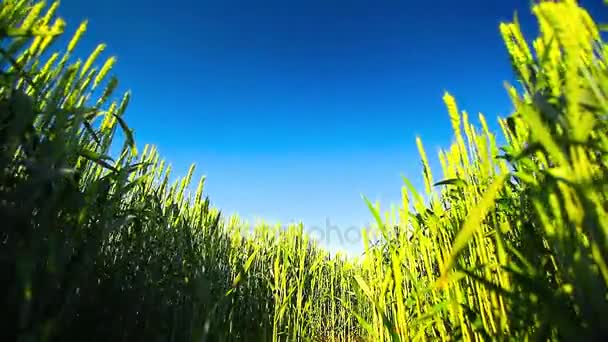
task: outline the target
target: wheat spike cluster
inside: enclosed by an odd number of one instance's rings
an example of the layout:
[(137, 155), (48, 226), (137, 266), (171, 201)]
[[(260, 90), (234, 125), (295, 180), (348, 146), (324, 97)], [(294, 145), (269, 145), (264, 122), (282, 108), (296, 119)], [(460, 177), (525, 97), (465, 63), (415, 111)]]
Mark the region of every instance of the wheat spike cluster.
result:
[[(286, 228), (262, 222), (249, 231), (238, 216), (226, 216), (206, 197), (204, 176), (196, 180), (194, 164), (185, 176), (178, 179), (153, 145), (137, 146), (134, 131), (127, 122), (130, 93), (118, 94), (118, 78), (112, 73), (117, 58), (104, 56), (105, 44), (98, 45), (89, 56), (77, 56), (78, 42), (86, 37), (87, 22), (73, 28), (56, 15), (59, 2), (1, 0), (0, 9), (0, 341), (499, 341), (608, 341), (608, 139), (608, 47), (602, 40), (602, 27), (574, 0), (533, 2), (531, 12), (537, 20), (539, 36), (532, 40), (523, 36), (517, 18), (498, 27), (518, 82), (504, 86), (513, 108), (507, 117), (490, 119), (461, 110), (455, 97), (445, 92), (446, 124), (453, 128), (452, 144), (437, 152), (441, 170), (432, 170), (422, 137), (416, 140), (424, 189), (417, 189), (405, 178), (400, 205), (383, 211), (378, 203), (367, 202), (374, 224), (363, 230), (365, 252), (357, 257), (329, 253), (297, 223)], [(64, 47), (56, 43), (68, 28), (75, 32)], [(495, 121), (500, 132), (489, 129)]]

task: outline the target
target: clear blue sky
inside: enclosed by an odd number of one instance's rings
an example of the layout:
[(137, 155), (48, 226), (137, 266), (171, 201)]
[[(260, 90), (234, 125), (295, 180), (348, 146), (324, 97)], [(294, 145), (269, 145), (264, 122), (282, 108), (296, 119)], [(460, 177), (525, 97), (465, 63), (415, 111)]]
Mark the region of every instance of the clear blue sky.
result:
[[(529, 1), (436, 0), (432, 1), (330, 0), (238, 1), (170, 0), (63, 0), (59, 14), (68, 21), (68, 33), (72, 33), (82, 19), (89, 19), (89, 29), (78, 51), (84, 56), (100, 41), (108, 44), (108, 53), (119, 57), (116, 71), (123, 89), (131, 89), (134, 97), (125, 117), (135, 130), (138, 143), (154, 143), (182, 175), (191, 161), (198, 165), (198, 174), (207, 174), (207, 191), (214, 204), (227, 213), (237, 212), (247, 218), (259, 217), (282, 222), (301, 220), (308, 225), (322, 225), (327, 217), (342, 228), (367, 222), (371, 217), (359, 195), (363, 194), (386, 205), (399, 200), (402, 174), (420, 184), (420, 165), (414, 138), (420, 134), (432, 158), (439, 147), (448, 145), (451, 139), (449, 122), (441, 98), (445, 89), (455, 95), (461, 107), (473, 114), (482, 111), (493, 124), (496, 116), (509, 114), (510, 104), (503, 88), (503, 81), (512, 79), (510, 65), (498, 31), (498, 22), (510, 19), (517, 8), (526, 32), (534, 33), (536, 25), (529, 14)], [(582, 2), (601, 9), (600, 0)]]

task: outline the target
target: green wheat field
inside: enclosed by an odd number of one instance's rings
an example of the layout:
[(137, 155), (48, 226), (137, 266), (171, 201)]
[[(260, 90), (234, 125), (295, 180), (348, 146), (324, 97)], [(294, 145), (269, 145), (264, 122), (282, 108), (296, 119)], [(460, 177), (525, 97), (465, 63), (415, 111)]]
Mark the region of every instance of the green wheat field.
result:
[(444, 96), (447, 117), (453, 128), (452, 144), (439, 152), (441, 170), (430, 170), (422, 140), (417, 140), (425, 188), (417, 190), (405, 179), (400, 207), (385, 213), (378, 204), (367, 202), (375, 225), (363, 230), (365, 254), (355, 257), (331, 254), (306, 234), (301, 224), (285, 228), (263, 223), (248, 231), (239, 217), (226, 217), (210, 204), (204, 190), (205, 179), (193, 180), (194, 166), (176, 182), (169, 165), (152, 145), (138, 150), (125, 115), (130, 95), (114, 93), (118, 82), (111, 71), (117, 59), (102, 57), (106, 45), (100, 45), (88, 56), (76, 56), (73, 49), (85, 35), (85, 22), (65, 47), (52, 44), (62, 33), (66, 23), (54, 15), (60, 4), (18, 0), (2, 0), (0, 8), (0, 341), (274, 341), (585, 341), (608, 340), (608, 46), (601, 41), (601, 27), (573, 0), (535, 2), (531, 7), (540, 29), (538, 38), (523, 37), (517, 20), (499, 25), (518, 83), (504, 85), (512, 103), (512, 114), (499, 120), (501, 132), (491, 132), (480, 114), (478, 128), (448, 92)]

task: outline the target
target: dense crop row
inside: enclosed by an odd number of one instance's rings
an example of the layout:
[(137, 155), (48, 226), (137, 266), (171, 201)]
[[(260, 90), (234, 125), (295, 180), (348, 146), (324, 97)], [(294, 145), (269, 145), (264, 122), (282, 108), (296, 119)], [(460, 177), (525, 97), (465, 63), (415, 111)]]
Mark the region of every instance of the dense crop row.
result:
[(500, 29), (520, 83), (517, 88), (506, 85), (515, 111), (507, 118), (499, 120), (506, 145), (500, 147), (481, 114), (478, 128), (447, 92), (444, 98), (454, 132), (454, 144), (439, 153), (443, 175), (433, 177), (421, 140), (417, 140), (423, 168), (425, 191), (419, 194), (406, 180), (399, 212), (384, 216), (376, 205), (369, 203), (381, 239), (372, 244), (365, 237), (365, 255), (356, 259), (330, 255), (308, 238), (298, 224), (285, 229), (263, 224), (248, 232), (237, 218), (224, 218), (203, 194), (204, 178), (191, 186), (194, 166), (185, 177), (172, 182), (171, 169), (151, 145), (138, 152), (131, 130), (123, 118), (130, 94), (116, 95), (117, 79), (111, 75), (114, 57), (98, 63), (105, 46), (100, 44), (85, 60), (71, 55), (87, 27), (82, 24), (66, 48), (53, 52), (48, 49), (66, 24), (53, 16), (58, 6), (24, 0), (5, 0), (0, 3), (0, 249), (1, 339), (6, 341), (125, 340), (259, 340), (370, 341), (527, 339), (608, 340), (608, 327), (602, 321), (608, 314), (608, 159), (608, 51), (592, 18), (573, 1), (542, 1), (532, 7), (540, 26), (540, 36), (528, 45), (516, 22), (501, 24)]

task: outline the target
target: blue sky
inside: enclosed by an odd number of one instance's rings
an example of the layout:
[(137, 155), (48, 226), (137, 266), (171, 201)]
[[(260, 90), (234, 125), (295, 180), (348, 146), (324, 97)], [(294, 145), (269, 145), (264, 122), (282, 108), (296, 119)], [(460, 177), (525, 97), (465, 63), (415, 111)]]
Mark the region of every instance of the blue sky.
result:
[[(59, 12), (67, 21), (70, 35), (82, 19), (89, 19), (89, 29), (78, 50), (84, 58), (100, 41), (108, 44), (107, 53), (118, 56), (117, 73), (122, 89), (131, 89), (134, 96), (126, 115), (139, 144), (154, 143), (179, 174), (184, 174), (191, 161), (198, 165), (198, 174), (207, 174), (207, 192), (214, 204), (226, 212), (284, 222), (303, 220), (306, 225), (322, 225), (327, 219), (342, 229), (370, 221), (371, 217), (359, 195), (363, 194), (386, 205), (399, 200), (402, 174), (420, 184), (420, 164), (415, 145), (415, 136), (421, 136), (430, 155), (451, 141), (449, 121), (441, 99), (444, 90), (449, 90), (469, 113), (483, 112), (493, 124), (497, 115), (507, 115), (511, 108), (502, 83), (512, 79), (511, 68), (497, 28), (500, 21), (509, 20), (517, 9), (526, 32), (534, 33), (535, 23), (529, 14), (529, 1), (436, 0), (432, 1), (329, 0), (285, 1), (106, 0), (102, 1), (63, 0)], [(599, 8), (600, 0), (582, 2)]]

